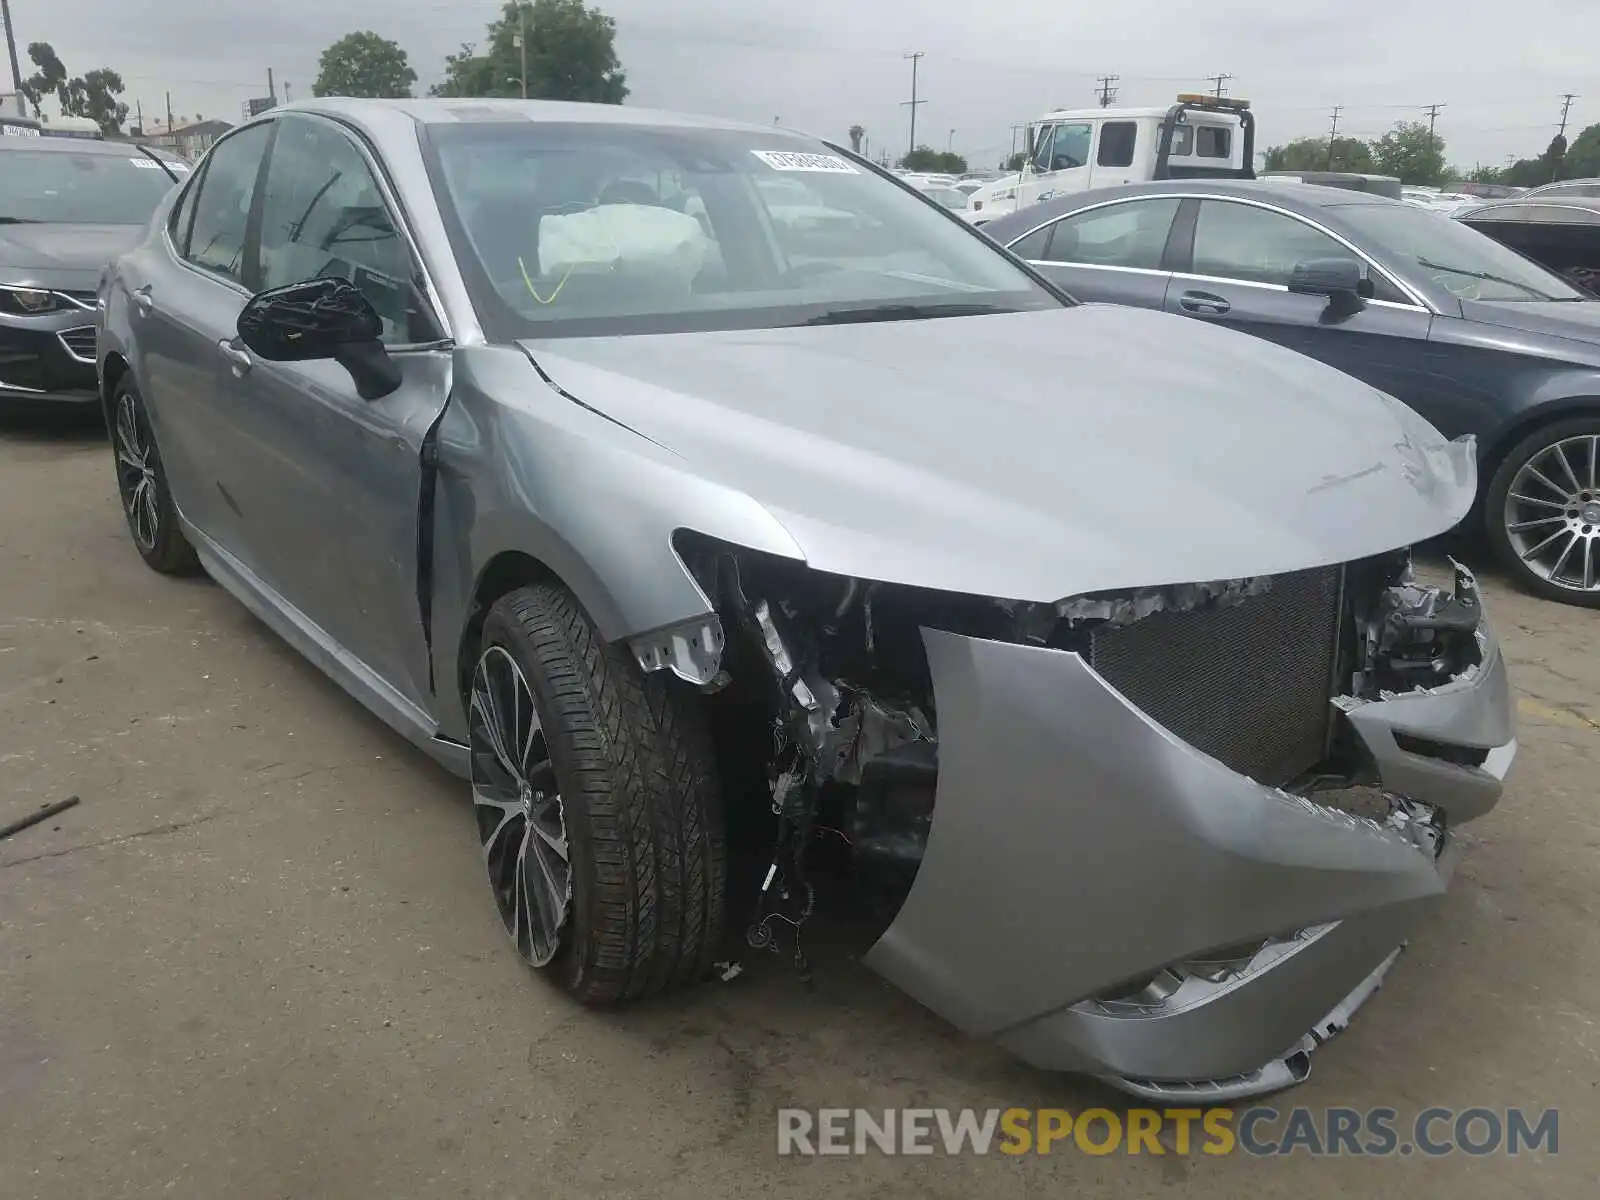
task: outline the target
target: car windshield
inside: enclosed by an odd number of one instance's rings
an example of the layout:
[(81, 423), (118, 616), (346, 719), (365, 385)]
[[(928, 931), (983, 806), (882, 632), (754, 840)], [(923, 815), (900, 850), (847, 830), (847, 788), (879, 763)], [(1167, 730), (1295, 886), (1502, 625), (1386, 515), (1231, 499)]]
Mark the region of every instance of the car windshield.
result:
[(1552, 273), (1497, 242), (1446, 215), (1405, 204), (1340, 205), (1339, 212), (1345, 222), (1391, 261), (1402, 260), (1405, 266), (1432, 279), (1436, 284), (1463, 299), (1494, 301), (1569, 301), (1590, 299)]
[(495, 339), (771, 327), (835, 321), (899, 320), (1061, 307), (1066, 302), (1015, 265), (988, 240), (820, 141), (789, 134), (691, 128), (520, 122), (428, 126), (425, 135), (429, 170), (480, 317)]
[(59, 223), (144, 225), (174, 182), (158, 163), (130, 146), (127, 154), (8, 148), (0, 152), (0, 223), (9, 221)]

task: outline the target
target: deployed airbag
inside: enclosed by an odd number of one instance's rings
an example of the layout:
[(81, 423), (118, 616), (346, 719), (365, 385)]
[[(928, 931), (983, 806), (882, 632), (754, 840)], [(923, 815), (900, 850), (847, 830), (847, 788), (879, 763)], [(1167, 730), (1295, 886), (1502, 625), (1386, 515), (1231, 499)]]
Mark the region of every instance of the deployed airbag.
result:
[(539, 225), (539, 254), (542, 273), (548, 278), (571, 274), (624, 273), (688, 291), (693, 280), (710, 258), (711, 242), (695, 218), (665, 207), (630, 204), (608, 204), (577, 213), (545, 216)]

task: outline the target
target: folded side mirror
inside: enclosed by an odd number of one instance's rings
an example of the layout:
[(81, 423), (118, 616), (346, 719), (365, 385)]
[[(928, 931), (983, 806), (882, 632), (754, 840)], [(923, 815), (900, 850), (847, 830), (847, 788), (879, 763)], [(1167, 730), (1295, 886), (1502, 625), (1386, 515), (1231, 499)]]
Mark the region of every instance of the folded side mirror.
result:
[(1373, 283), (1367, 278), (1361, 262), (1353, 258), (1331, 257), (1300, 262), (1293, 267), (1287, 290), (1294, 294), (1326, 296), (1329, 300), (1331, 308), (1347, 315), (1365, 308), (1365, 299), (1373, 295)]
[(292, 362), (332, 359), (347, 368), (361, 398), (372, 401), (393, 392), (401, 383), (400, 369), (381, 343), (382, 321), (375, 309), (356, 285), (340, 278), (316, 278), (260, 292), (247, 302), (237, 321), (238, 338), (255, 354), (266, 361)]

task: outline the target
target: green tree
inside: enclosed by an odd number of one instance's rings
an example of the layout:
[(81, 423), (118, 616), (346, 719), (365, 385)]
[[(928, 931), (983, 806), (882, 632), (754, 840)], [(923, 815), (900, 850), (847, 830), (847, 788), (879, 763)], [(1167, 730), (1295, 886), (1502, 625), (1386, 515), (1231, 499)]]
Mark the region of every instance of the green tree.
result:
[(66, 69), (51, 45), (47, 43), (38, 42), (27, 45), (27, 55), (36, 68), (34, 74), (19, 83), (19, 88), (33, 109), (36, 118), (42, 115), (41, 102), (46, 95), (59, 94), (67, 81)]
[(898, 166), (909, 171), (962, 174), (967, 171), (967, 162), (963, 157), (952, 152), (940, 152), (926, 146), (918, 146), (900, 159)]
[[(446, 58), (445, 79), (431, 90), (437, 96), (520, 96), (523, 89), (523, 65), (526, 61), (526, 94), (530, 98), (621, 104), (629, 93), (615, 49), (615, 20), (580, 0), (506, 0), (500, 18), (489, 25), (482, 54), (470, 43)], [(526, 47), (519, 45), (525, 30)]]
[(851, 143), (852, 151), (858, 154), (861, 152), (862, 141), (865, 136), (866, 132), (865, 128), (859, 124), (853, 124), (848, 131), (848, 136)]
[(1004, 165), (1003, 169), (1009, 172), (1016, 172), (1021, 171), (1028, 158), (1027, 152), (1016, 152), (1007, 159)]
[(1475, 183), (1492, 184), (1503, 183), (1504, 170), (1483, 164), (1479, 164), (1462, 177), (1467, 181)]
[(1369, 173), (1374, 170), (1372, 148), (1368, 143), (1352, 137), (1333, 137), (1330, 155), (1330, 139), (1318, 137), (1301, 137), (1281, 146), (1269, 148), (1266, 153), (1266, 170), (1319, 171), (1327, 170)]
[(313, 95), (383, 98), (411, 97), (417, 74), (410, 66), (406, 52), (396, 43), (370, 31), (361, 31), (349, 33), (323, 50), (319, 61), (319, 74), (312, 88)]
[(1419, 121), (1407, 122), (1399, 122), (1371, 146), (1374, 163), (1380, 173), (1398, 177), (1405, 184), (1438, 185), (1444, 181), (1446, 163), (1444, 139), (1430, 132), (1428, 123)]
[(105, 136), (120, 135), (129, 110), (127, 104), (117, 99), (125, 90), (120, 74), (108, 68), (101, 68), (67, 81), (58, 90), (58, 97), (64, 115), (93, 119)]
[(1562, 172), (1564, 178), (1583, 178), (1600, 177), (1600, 122), (1584, 129), (1575, 137), (1566, 153)]

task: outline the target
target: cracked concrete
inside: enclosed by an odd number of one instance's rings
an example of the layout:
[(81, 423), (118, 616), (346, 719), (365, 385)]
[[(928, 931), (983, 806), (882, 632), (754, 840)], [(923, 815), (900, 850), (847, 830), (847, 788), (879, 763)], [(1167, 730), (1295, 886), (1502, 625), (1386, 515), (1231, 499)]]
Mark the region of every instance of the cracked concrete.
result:
[(157, 578), (136, 560), (115, 504), (108, 449), (89, 437), (12, 431), (0, 444), (0, 823), (76, 792), (81, 805), (0, 845), (0, 1196), (13, 1200), (94, 1196), (202, 1198), (676, 1197), (1119, 1197), (1145, 1195), (1335, 1197), (1403, 1192), (1420, 1200), (1592, 1196), (1600, 1185), (1600, 942), (1596, 942), (1600, 732), (1600, 614), (1557, 608), (1484, 581), (1519, 689), (1524, 751), (1507, 801), (1475, 830), (1452, 893), (1348, 1031), (1318, 1053), (1310, 1081), (1275, 1105), (1560, 1107), (1560, 1157), (1386, 1161), (1180, 1157), (780, 1160), (774, 1154), (777, 1106), (1127, 1106), (1091, 1081), (1038, 1073), (952, 1030), (855, 964), (849, 938), (824, 924), (811, 944), (816, 983), (803, 989), (782, 956), (767, 956), (737, 981), (619, 1013), (580, 1011), (518, 966), (491, 909), (464, 791), (311, 669), (212, 584)]

